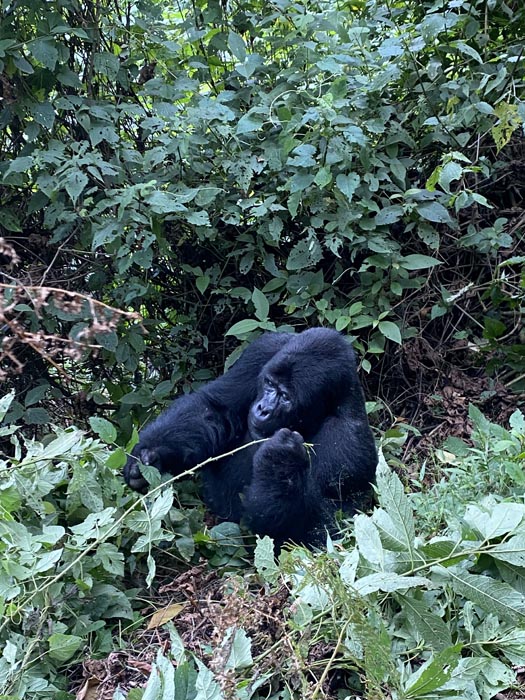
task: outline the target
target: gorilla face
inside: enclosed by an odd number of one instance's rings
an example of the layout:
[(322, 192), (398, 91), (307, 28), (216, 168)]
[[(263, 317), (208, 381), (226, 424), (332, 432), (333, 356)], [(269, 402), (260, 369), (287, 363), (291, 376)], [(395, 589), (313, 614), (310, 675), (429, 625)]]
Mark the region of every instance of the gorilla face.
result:
[(291, 428), (294, 415), (294, 408), (291, 394), (284, 382), (266, 372), (263, 376), (258, 395), (251, 407), (248, 418), (248, 426), (251, 436), (256, 439), (272, 436), (279, 428)]

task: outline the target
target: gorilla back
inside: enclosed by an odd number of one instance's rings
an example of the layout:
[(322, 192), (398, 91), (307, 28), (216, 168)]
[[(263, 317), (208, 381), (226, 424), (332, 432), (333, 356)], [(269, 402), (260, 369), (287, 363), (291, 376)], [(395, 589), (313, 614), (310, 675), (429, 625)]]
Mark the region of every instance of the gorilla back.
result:
[[(375, 447), (366, 414), (363, 393), (358, 379), (353, 349), (339, 333), (330, 329), (314, 328), (298, 334), (266, 334), (250, 345), (237, 362), (224, 376), (195, 393), (178, 400), (150, 426), (143, 431), (124, 472), (127, 483), (135, 489), (145, 487), (136, 460), (155, 465), (162, 471), (176, 473), (255, 439), (268, 438), (262, 445), (250, 446), (232, 456), (206, 466), (203, 470), (204, 498), (210, 509), (222, 519), (244, 520), (256, 534), (272, 536), (279, 544), (288, 539), (309, 544), (322, 544), (326, 528), (333, 529), (335, 511), (353, 512), (369, 494), (377, 462)], [(308, 453), (303, 442), (313, 443), (313, 449)]]

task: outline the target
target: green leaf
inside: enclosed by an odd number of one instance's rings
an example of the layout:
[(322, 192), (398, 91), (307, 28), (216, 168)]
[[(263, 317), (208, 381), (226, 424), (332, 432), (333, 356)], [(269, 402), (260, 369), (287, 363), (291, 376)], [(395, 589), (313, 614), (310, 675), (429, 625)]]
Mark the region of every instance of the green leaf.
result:
[(40, 103), (33, 103), (31, 106), (31, 112), (34, 118), (35, 122), (47, 129), (52, 129), (55, 119), (55, 112), (53, 107), (50, 102), (44, 102)]
[(389, 469), (383, 458), (380, 458), (377, 471), (377, 485), (379, 501), (382, 507), (391, 520), (396, 539), (399, 538), (406, 550), (410, 553), (415, 560), (414, 544), (415, 534), (413, 513), (408, 499), (406, 495), (402, 484), (397, 474)]
[(246, 46), (243, 39), (240, 35), (230, 31), (228, 35), (228, 46), (232, 54), (236, 59), (242, 63), (245, 61), (246, 55)]
[(392, 37), (384, 40), (378, 48), (378, 52), (383, 58), (387, 58), (401, 55), (405, 52), (401, 41), (397, 38)]
[(339, 174), (336, 178), (336, 184), (339, 189), (349, 202), (352, 201), (353, 196), (360, 182), (360, 176), (356, 173), (351, 173), (347, 175), (343, 174)]
[(90, 417), (89, 422), (92, 429), (103, 441), (109, 444), (113, 444), (116, 440), (117, 436), (117, 432), (115, 427), (112, 423), (105, 419), (100, 417)]
[(381, 321), (378, 325), (379, 331), (387, 338), (399, 344), (402, 344), (401, 332), (398, 326), (394, 323), (390, 321)]
[(195, 689), (197, 693), (193, 698), (193, 700), (224, 700), (224, 697), (220, 687), (213, 674), (198, 658), (195, 659), (198, 670), (198, 675), (195, 684)]
[[(230, 653), (226, 664), (226, 668), (239, 669), (247, 668), (253, 664), (253, 660), (251, 652), (251, 640), (243, 629), (237, 629), (230, 627), (227, 631), (223, 644), (223, 646), (230, 649)], [(231, 638), (233, 634), (233, 642)]]
[(259, 67), (263, 65), (264, 61), (263, 57), (261, 55), (254, 53), (247, 56), (243, 64), (238, 63), (235, 67), (236, 72), (240, 75), (248, 79), (252, 76)]
[(257, 542), (254, 555), (254, 565), (257, 571), (262, 578), (270, 583), (274, 583), (280, 578), (280, 570), (275, 561), (274, 543), (270, 537), (266, 536), (262, 538), (257, 538)]
[(27, 394), (25, 398), (24, 405), (27, 407), (39, 402), (45, 395), (49, 388), (49, 384), (46, 383), (30, 390)]
[(23, 157), (18, 157), (11, 160), (7, 169), (4, 175), (5, 180), (9, 174), (14, 173), (19, 173), (28, 171), (33, 165), (34, 161), (33, 156), (21, 156)]
[(514, 433), (525, 436), (525, 416), (521, 410), (518, 409), (512, 413), (509, 419), (509, 424), (512, 429)]
[(432, 222), (449, 224), (450, 226), (454, 226), (455, 224), (446, 208), (438, 202), (434, 202), (418, 203), (417, 210), (420, 216), (425, 219)]
[(374, 221), (376, 226), (385, 225), (389, 225), (398, 221), (403, 217), (404, 211), (402, 206), (398, 205), (394, 205), (382, 208), (375, 217)]
[(241, 336), (254, 330), (260, 327), (260, 322), (252, 319), (245, 319), (236, 323), (227, 331), (225, 335), (228, 336), (228, 335)]
[(332, 180), (332, 175), (328, 167), (321, 167), (316, 174), (314, 180), (315, 183), (318, 187), (323, 188), (327, 186)]
[(60, 560), (63, 552), (63, 548), (59, 548), (51, 551), (44, 552), (43, 554), (39, 555), (33, 566), (32, 571), (33, 574), (44, 573), (50, 569), (55, 567), (56, 563)]
[(70, 659), (80, 647), (83, 643), (83, 639), (78, 636), (59, 633), (53, 633), (47, 640), (49, 647), (49, 656), (54, 659), (62, 663)]
[(173, 194), (173, 193), (156, 190), (147, 198), (147, 202), (153, 212), (157, 214), (166, 214), (186, 211), (188, 209), (181, 200), (181, 198)]
[(455, 568), (438, 568), (440, 575), (449, 580), (455, 592), (463, 596), (488, 612), (496, 615), (512, 624), (525, 625), (525, 596), (506, 583), (500, 582), (486, 576), (471, 574)]
[(106, 461), (106, 466), (111, 469), (118, 470), (122, 468), (125, 464), (127, 460), (127, 456), (125, 450), (121, 447), (116, 448), (109, 456)]
[(354, 527), (356, 543), (360, 554), (369, 562), (383, 569), (385, 555), (379, 534), (377, 528), (370, 517), (361, 514), (357, 514), (354, 519)]
[(434, 650), (439, 651), (452, 645), (451, 633), (448, 625), (437, 615), (429, 610), (429, 606), (427, 601), (415, 598), (411, 595), (404, 595), (398, 594), (397, 597), (406, 616), (411, 626), (416, 630), (418, 637), (422, 639), (428, 647)]
[(261, 321), (266, 321), (268, 317), (269, 309), (269, 303), (266, 297), (263, 292), (256, 288), (255, 287), (252, 296), (252, 301), (255, 307), (255, 314), (257, 318)]
[(46, 409), (40, 408), (29, 408), (24, 415), (24, 420), (27, 424), (32, 425), (44, 425), (50, 422), (50, 418), (49, 414)]
[(64, 184), (65, 188), (75, 206), (80, 196), (84, 190), (88, 182), (88, 178), (81, 170), (76, 170), (68, 174)]
[(316, 237), (309, 237), (298, 242), (291, 250), (286, 264), (286, 268), (291, 271), (305, 269), (320, 262), (322, 258), (322, 249)]
[(512, 532), (518, 528), (521, 523), (525, 520), (525, 505), (516, 503), (497, 503), (491, 509), (473, 504), (467, 507), (464, 517), (465, 522), (482, 536), (486, 540), (495, 539)]
[(69, 432), (65, 432), (46, 445), (45, 455), (47, 459), (54, 459), (62, 456), (67, 455), (77, 449), (82, 440), (82, 434), (78, 431), (73, 431)]
[(199, 211), (196, 211), (185, 214), (185, 219), (190, 223), (197, 226), (204, 226), (208, 227), (211, 226), (210, 220), (207, 212), (203, 210)]
[(13, 389), (11, 392), (3, 396), (0, 400), (0, 422), (2, 422), (9, 409), (9, 408), (15, 397), (15, 393)]
[(490, 550), (490, 555), (495, 558), (517, 566), (525, 568), (525, 535), (516, 535), (508, 540), (497, 545)]
[(441, 186), (446, 192), (450, 192), (450, 185), (453, 180), (459, 180), (462, 176), (463, 172), (463, 168), (457, 163), (453, 161), (444, 164), (439, 173), (438, 181)]
[(405, 576), (391, 572), (380, 572), (365, 576), (355, 581), (352, 587), (357, 593), (364, 596), (378, 591), (391, 592), (402, 590), (407, 590), (416, 587), (424, 586), (428, 588), (432, 585), (430, 580), (421, 576)]
[(260, 130), (264, 122), (264, 119), (261, 115), (248, 113), (240, 118), (237, 123), (236, 130), (236, 134), (240, 135), (241, 134), (249, 133)]
[(175, 670), (172, 661), (164, 656), (161, 651), (158, 651), (147, 683), (142, 696), (141, 700), (172, 700), (175, 698), (181, 697), (181, 700), (185, 700), (186, 696), (183, 697), (176, 694), (175, 689)]
[(95, 333), (95, 338), (98, 344), (108, 351), (113, 352), (117, 349), (118, 345), (118, 336), (115, 330), (109, 330), (111, 331), (99, 332)]
[(166, 516), (173, 504), (174, 494), (172, 490), (167, 488), (157, 495), (150, 508), (149, 513), (152, 520), (159, 520)]
[(411, 676), (407, 680), (403, 696), (408, 699), (413, 698), (422, 698), (433, 693), (444, 685), (450, 678), (460, 659), (462, 644), (457, 644), (445, 649), (428, 661)]
[(482, 58), (478, 52), (474, 48), (462, 41), (454, 41), (450, 43), (450, 46), (456, 48), (463, 54), (468, 56), (472, 58), (476, 61), (481, 64), (484, 62)]
[(95, 70), (107, 78), (111, 81), (115, 81), (120, 68), (120, 61), (118, 57), (111, 53), (107, 52), (102, 52), (98, 53), (95, 51), (93, 61)]
[(13, 57), (13, 61), (16, 67), (23, 73), (30, 75), (34, 73), (34, 69), (32, 65), (24, 57), (20, 56)]
[(407, 270), (416, 270), (434, 267), (442, 264), (442, 261), (436, 259), (430, 256), (419, 254), (411, 254), (401, 258), (398, 263)]
[(210, 283), (210, 277), (207, 275), (203, 275), (196, 278), (196, 286), (198, 290), (201, 294), (204, 294)]

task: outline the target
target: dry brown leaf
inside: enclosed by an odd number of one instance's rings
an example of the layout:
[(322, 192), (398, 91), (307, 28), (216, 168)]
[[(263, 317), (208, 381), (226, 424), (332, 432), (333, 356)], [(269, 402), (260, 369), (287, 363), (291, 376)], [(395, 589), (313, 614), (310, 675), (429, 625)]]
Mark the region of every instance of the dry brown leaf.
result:
[(152, 616), (147, 627), (148, 630), (157, 628), (175, 618), (184, 609), (185, 605), (184, 603), (175, 603), (156, 611)]
[(139, 671), (145, 675), (149, 675), (152, 670), (152, 666), (150, 663), (131, 658), (128, 658), (127, 666)]
[(98, 689), (100, 685), (100, 681), (92, 676), (91, 678), (87, 679), (85, 683), (80, 690), (76, 693), (76, 700), (97, 700), (98, 693)]

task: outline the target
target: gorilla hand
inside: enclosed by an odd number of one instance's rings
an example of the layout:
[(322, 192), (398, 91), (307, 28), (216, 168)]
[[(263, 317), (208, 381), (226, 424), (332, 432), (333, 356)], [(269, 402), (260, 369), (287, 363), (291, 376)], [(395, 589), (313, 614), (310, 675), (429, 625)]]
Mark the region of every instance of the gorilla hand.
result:
[(148, 483), (142, 474), (140, 468), (140, 463), (155, 467), (162, 472), (162, 461), (159, 452), (155, 449), (140, 447), (140, 443), (134, 449), (132, 453), (128, 458), (123, 471), (124, 478), (127, 484), (134, 490), (143, 493), (147, 491), (148, 487)]
[(290, 489), (297, 488), (297, 481), (301, 481), (306, 475), (306, 471), (309, 465), (308, 455), (303, 438), (298, 432), (285, 428), (280, 428), (270, 439), (263, 443), (256, 454), (254, 462), (254, 480), (273, 481), (272, 488)]

